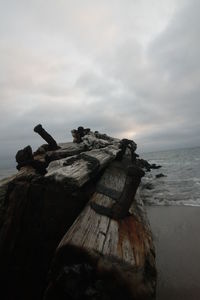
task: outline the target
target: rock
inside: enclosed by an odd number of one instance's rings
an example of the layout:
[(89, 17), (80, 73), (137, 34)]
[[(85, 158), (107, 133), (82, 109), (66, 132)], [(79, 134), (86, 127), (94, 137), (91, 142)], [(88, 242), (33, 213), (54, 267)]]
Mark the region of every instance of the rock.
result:
[(141, 188), (143, 189), (147, 189), (150, 190), (154, 189), (154, 187), (152, 183), (146, 183), (144, 184), (143, 184)]
[(138, 159), (137, 158), (136, 163), (140, 168), (145, 169), (146, 169), (146, 170), (148, 173), (151, 169), (151, 164), (147, 163), (149, 162), (143, 159)]
[(161, 165), (151, 164), (151, 169), (158, 169), (162, 167)]
[(158, 174), (155, 176), (157, 178), (168, 177), (162, 173)]
[(158, 169), (162, 167), (162, 166), (154, 164), (150, 164), (147, 160), (141, 159), (137, 159), (137, 165), (142, 168), (146, 169), (147, 172), (150, 172), (152, 168), (153, 169)]

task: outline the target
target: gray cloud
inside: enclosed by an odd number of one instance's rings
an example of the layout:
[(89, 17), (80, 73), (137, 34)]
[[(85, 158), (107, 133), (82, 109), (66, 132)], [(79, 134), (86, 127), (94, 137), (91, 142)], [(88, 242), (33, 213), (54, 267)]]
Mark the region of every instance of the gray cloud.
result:
[(0, 114), (1, 122), (0, 133), (1, 153), (15, 153), (17, 149), (28, 144), (36, 147), (43, 142), (32, 130), (35, 124), (42, 123), (55, 137), (58, 141), (70, 140), (70, 129), (81, 125), (105, 132), (115, 136), (135, 139), (142, 151), (165, 149), (200, 145), (198, 138), (200, 125), (199, 117), (200, 71), (198, 29), (200, 25), (200, 5), (197, 0), (141, 1), (120, 0), (102, 1), (53, 1), (43, 2), (38, 0), (32, 1), (13, 1), (0, 4), (1, 35), (0, 50)]

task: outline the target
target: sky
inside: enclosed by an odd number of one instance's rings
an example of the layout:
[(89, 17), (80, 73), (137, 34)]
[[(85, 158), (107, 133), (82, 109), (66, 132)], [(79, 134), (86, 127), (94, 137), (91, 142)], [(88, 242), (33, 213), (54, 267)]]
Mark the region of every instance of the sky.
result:
[(200, 41), (199, 37), (200, 19), (200, 1), (195, 0), (72, 0), (0, 0), (0, 155), (13, 155), (20, 149), (30, 144), (34, 150), (44, 142), (32, 129), (39, 123), (59, 142), (71, 141), (71, 129), (83, 126), (120, 138), (133, 139), (138, 145), (138, 150), (144, 152), (168, 149), (200, 146), (200, 100)]

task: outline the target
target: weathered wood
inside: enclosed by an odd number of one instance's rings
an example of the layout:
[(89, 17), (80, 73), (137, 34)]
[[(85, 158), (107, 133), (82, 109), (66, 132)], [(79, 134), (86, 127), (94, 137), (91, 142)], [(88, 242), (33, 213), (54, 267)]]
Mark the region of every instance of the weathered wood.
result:
[(60, 143), (57, 145), (61, 148), (55, 151), (47, 151), (45, 155), (45, 158), (48, 163), (49, 163), (52, 161), (57, 160), (71, 156), (77, 155), (88, 150), (88, 149), (84, 143), (78, 143), (80, 144), (70, 142), (66, 143)]
[(35, 169), (27, 166), (20, 169), (18, 173), (7, 181), (4, 180), (0, 186), (0, 277), (1, 299), (6, 300), (20, 299), (23, 300), (28, 299), (33, 300), (38, 299), (42, 299), (42, 294), (45, 287), (48, 270), (55, 250), (59, 242), (66, 231), (72, 224), (84, 207), (94, 190), (95, 181), (91, 181), (85, 186), (77, 190), (73, 193), (61, 183), (50, 181), (36, 173)]
[[(96, 177), (101, 170), (116, 156), (118, 149), (117, 145), (110, 145), (104, 149), (88, 151), (90, 154), (70, 156), (81, 153), (88, 149), (84, 142), (79, 144), (65, 143), (59, 144), (60, 149), (48, 151), (48, 147), (34, 154), (25, 166), (21, 166), (21, 169), (11, 181), (9, 185), (9, 189), (2, 189), (1, 197), (0, 201), (2, 205), (0, 209), (1, 218), (0, 239), (0, 281), (5, 287), (8, 281), (13, 288), (4, 290), (6, 296), (5, 299), (10, 300), (13, 296), (20, 299), (39, 299), (42, 293), (49, 264), (56, 246), (63, 235), (76, 218), (93, 192)], [(73, 185), (74, 180), (66, 177), (63, 181), (51, 176), (42, 176), (36, 171), (32, 162), (36, 162), (47, 163), (46, 158), (50, 153), (56, 159), (66, 155), (68, 158), (64, 160), (65, 165), (68, 169), (69, 175), (73, 170), (82, 176), (82, 183), (78, 185)], [(81, 168), (80, 160), (84, 164), (87, 169), (85, 173)], [(62, 164), (59, 160), (51, 163)], [(68, 188), (75, 187), (75, 191)], [(77, 166), (75, 161), (77, 158)], [(22, 263), (26, 260), (26, 264)]]
[(44, 145), (40, 146), (36, 152), (34, 154), (34, 158), (35, 160), (44, 161), (48, 164), (52, 161), (58, 160), (60, 159), (79, 154), (86, 151), (91, 150), (103, 148), (107, 148), (107, 152), (111, 148), (119, 150), (120, 140), (115, 138), (110, 137), (105, 134), (101, 134), (97, 132), (88, 131), (88, 129), (85, 129), (85, 133), (88, 133), (83, 135), (80, 142), (79, 143), (75, 142), (59, 143), (58, 145), (59, 149), (55, 149), (50, 151), (48, 145)]
[(132, 164), (125, 168), (126, 170), (126, 178), (123, 190), (119, 198), (117, 200), (116, 198), (116, 203), (110, 208), (91, 202), (91, 206), (97, 213), (105, 215), (116, 220), (121, 219), (127, 216), (132, 203), (138, 187), (141, 181), (141, 177), (145, 174), (143, 170)]
[(85, 128), (81, 126), (76, 129), (78, 130), (74, 129), (71, 131), (73, 138), (73, 142), (76, 143), (80, 143), (84, 140), (81, 139), (90, 132), (90, 129), (89, 128)]
[(9, 178), (5, 178), (1, 180), (0, 181), (0, 230), (2, 226), (2, 225), (4, 221), (6, 208), (6, 195), (8, 188), (9, 183), (13, 180), (14, 180), (15, 176), (14, 174), (13, 176), (7, 177)]
[(110, 146), (85, 152), (77, 156), (72, 157), (51, 162), (47, 170), (45, 177), (52, 180), (61, 182), (67, 185), (76, 187), (80, 187), (93, 178), (104, 168), (113, 160), (114, 160), (119, 150), (116, 146)]
[[(108, 208), (113, 208), (117, 201), (122, 205), (128, 203), (124, 210), (126, 214), (136, 190), (139, 182), (135, 182), (133, 178), (127, 178), (129, 174), (125, 171), (127, 166), (124, 162), (115, 161), (120, 151), (120, 141), (106, 135), (86, 130), (79, 143), (63, 143), (58, 145), (48, 140), (48, 135), (46, 140), (53, 146), (43, 145), (32, 155), (27, 151), (29, 159), (22, 159), (19, 152), (20, 171), (6, 183), (0, 184), (0, 233), (0, 273), (1, 293), (6, 295), (4, 299), (8, 300), (19, 299), (40, 299), (46, 283), (46, 277), (53, 254), (64, 233), (67, 232), (56, 251), (55, 260), (51, 272), (50, 283), (46, 292), (46, 299), (78, 299), (112, 299), (116, 298), (125, 299), (152, 299), (155, 289), (155, 260), (151, 234), (142, 201), (137, 197), (130, 210), (131, 214), (120, 220), (115, 220), (104, 215), (100, 215), (91, 208), (91, 203)], [(38, 174), (38, 165), (49, 166), (46, 175)], [(10, 288), (5, 287), (9, 283)], [(80, 134), (82, 129), (78, 129)], [(122, 151), (122, 156), (126, 151)]]
[[(83, 133), (81, 136), (81, 140), (77, 143), (78, 142), (59, 143), (57, 147), (51, 146), (46, 144), (39, 147), (36, 152), (33, 153), (33, 157), (21, 165), (19, 167), (30, 164), (42, 174), (46, 174), (46, 168), (50, 162), (57, 160), (57, 161), (71, 156), (77, 155), (83, 152), (90, 150), (105, 148), (105, 152), (109, 153), (116, 156), (119, 151), (120, 140), (110, 137), (105, 134), (101, 134), (97, 132), (93, 132), (88, 129), (84, 129)], [(45, 131), (45, 137), (47, 134), (47, 140), (49, 140), (48, 133), (40, 126), (42, 125), (38, 125), (33, 129), (37, 132), (41, 132), (42, 136)], [(51, 165), (50, 169), (53, 166)], [(32, 156), (32, 149), (31, 154)], [(73, 130), (72, 133), (73, 136)]]
[[(50, 283), (46, 292), (45, 300), (55, 299), (58, 292), (64, 297), (71, 296), (71, 299), (82, 299), (92, 289), (96, 297), (90, 299), (113, 299), (115, 295), (118, 299), (153, 299), (155, 295), (155, 284), (156, 280), (155, 261), (155, 256), (151, 233), (141, 200), (136, 197), (132, 209), (132, 215), (118, 221), (97, 213), (91, 208), (90, 203), (95, 203), (107, 207), (112, 207), (115, 200), (101, 192), (97, 187), (98, 192), (94, 193), (90, 201), (63, 238), (57, 249), (55, 259), (53, 264)], [(99, 187), (105, 185), (107, 189), (114, 190), (122, 194), (126, 180), (126, 173), (119, 162), (113, 162), (106, 170), (99, 182)], [(70, 289), (74, 291), (73, 286), (79, 283), (85, 285), (74, 298), (70, 293)], [(84, 276), (85, 268), (90, 270), (92, 279), (85, 279), (86, 283), (82, 283)], [(68, 279), (72, 281), (72, 285), (64, 285), (60, 286), (60, 282)], [(75, 276), (73, 273), (74, 268), (81, 265), (82, 266)], [(99, 288), (98, 282), (101, 283)]]
[(82, 139), (83, 143), (87, 146), (89, 150), (93, 149), (97, 149), (104, 148), (110, 145), (117, 146), (118, 149), (120, 144), (119, 141), (119, 140), (109, 137), (105, 135), (96, 135), (95, 133), (91, 132), (89, 134), (85, 135)]
[(78, 130), (73, 129), (71, 132), (74, 139), (73, 142), (75, 143), (79, 143), (83, 142), (90, 150), (95, 148), (98, 149), (112, 144), (112, 145), (117, 143), (119, 148), (119, 146), (120, 140), (116, 138), (111, 137), (105, 134), (102, 134), (97, 131), (93, 132), (88, 128), (84, 129), (83, 127), (79, 127)]

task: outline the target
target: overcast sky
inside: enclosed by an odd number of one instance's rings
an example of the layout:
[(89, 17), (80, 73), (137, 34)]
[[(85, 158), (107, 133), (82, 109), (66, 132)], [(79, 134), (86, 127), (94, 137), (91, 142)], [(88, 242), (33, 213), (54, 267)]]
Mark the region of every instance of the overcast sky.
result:
[(70, 130), (81, 125), (121, 138), (125, 137), (136, 140), (140, 151), (148, 151), (200, 145), (200, 100), (200, 41), (199, 37), (200, 21), (200, 0), (194, 0), (63, 0), (0, 0), (0, 138), (1, 156), (5, 153), (15, 153), (19, 149), (29, 144), (34, 148), (44, 142), (33, 131), (33, 127), (40, 123), (59, 141), (71, 140)]

